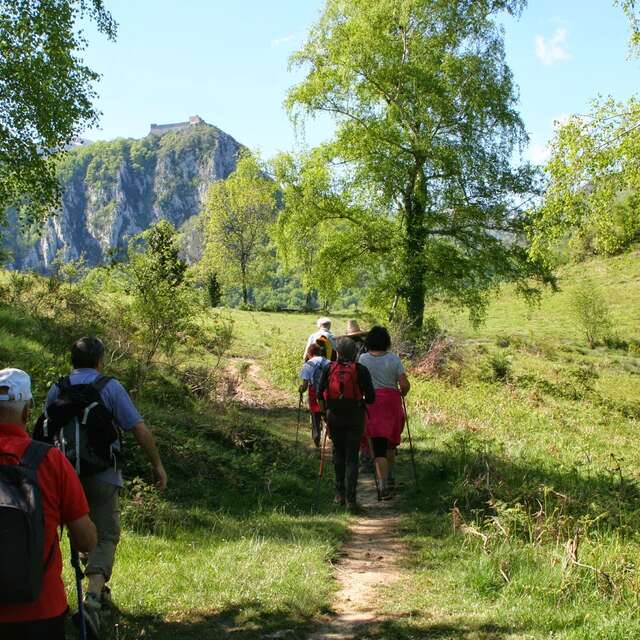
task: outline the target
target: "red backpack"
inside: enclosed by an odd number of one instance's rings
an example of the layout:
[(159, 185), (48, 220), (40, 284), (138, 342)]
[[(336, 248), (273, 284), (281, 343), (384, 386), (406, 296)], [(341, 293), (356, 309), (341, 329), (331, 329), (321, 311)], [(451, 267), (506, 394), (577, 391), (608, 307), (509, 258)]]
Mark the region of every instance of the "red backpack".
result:
[(337, 403), (341, 403), (346, 400), (348, 404), (362, 403), (363, 395), (358, 383), (357, 366), (355, 362), (331, 362), (329, 370), (327, 388), (325, 392), (325, 399), (330, 408), (335, 407)]

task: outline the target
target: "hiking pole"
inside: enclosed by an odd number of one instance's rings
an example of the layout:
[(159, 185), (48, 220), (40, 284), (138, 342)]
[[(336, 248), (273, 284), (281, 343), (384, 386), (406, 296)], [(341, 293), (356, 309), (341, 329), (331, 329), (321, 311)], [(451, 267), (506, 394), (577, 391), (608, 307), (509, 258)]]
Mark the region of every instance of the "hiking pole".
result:
[(377, 469), (375, 461), (374, 451), (372, 445), (371, 437), (367, 437), (367, 441), (369, 448), (369, 454), (372, 462), (374, 479), (378, 501), (382, 500), (381, 490), (378, 478)]
[(419, 488), (418, 483), (415, 461), (414, 451), (411, 434), (410, 432), (409, 421), (405, 397), (401, 395), (405, 418), (405, 422), (407, 429), (407, 433), (409, 441), (412, 467), (415, 485), (417, 490)]
[(87, 635), (86, 622), (84, 612), (84, 605), (82, 593), (82, 579), (84, 578), (84, 574), (81, 568), (78, 551), (71, 547), (71, 564), (75, 571), (78, 606), (79, 627), (81, 640), (87, 640)]
[(299, 431), (301, 418), (301, 414), (303, 398), (303, 394), (301, 391), (299, 394), (299, 402), (297, 415), (296, 438), (295, 442), (296, 446), (297, 447), (299, 439)]
[(318, 474), (316, 482), (315, 509), (317, 512), (319, 505), (320, 485), (323, 474), (325, 461), (325, 451), (327, 439), (328, 431), (328, 427), (329, 426), (325, 425), (325, 431), (322, 446), (320, 453), (320, 465)]

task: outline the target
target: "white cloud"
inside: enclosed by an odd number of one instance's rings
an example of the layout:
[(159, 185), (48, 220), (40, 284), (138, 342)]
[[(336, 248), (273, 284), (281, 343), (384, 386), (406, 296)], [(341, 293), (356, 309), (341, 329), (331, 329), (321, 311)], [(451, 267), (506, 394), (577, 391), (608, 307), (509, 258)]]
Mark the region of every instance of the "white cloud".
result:
[(566, 46), (566, 43), (568, 34), (567, 29), (559, 26), (548, 41), (543, 35), (536, 35), (534, 39), (536, 56), (542, 61), (545, 66), (550, 66), (558, 62), (566, 61), (572, 58)]
[(290, 34), (274, 39), (270, 42), (272, 47), (278, 47), (282, 45), (287, 44), (295, 40), (297, 36), (294, 32)]

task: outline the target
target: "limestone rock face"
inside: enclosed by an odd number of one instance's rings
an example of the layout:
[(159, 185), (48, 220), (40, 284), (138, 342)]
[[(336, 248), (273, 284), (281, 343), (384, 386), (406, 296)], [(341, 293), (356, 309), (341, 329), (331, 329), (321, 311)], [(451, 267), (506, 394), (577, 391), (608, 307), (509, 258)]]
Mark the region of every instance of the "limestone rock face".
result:
[(95, 143), (73, 149), (62, 162), (60, 176), (63, 187), (63, 201), (61, 210), (47, 222), (39, 235), (27, 237), (13, 225), (14, 232), (6, 240), (13, 257), (8, 266), (15, 269), (32, 269), (45, 272), (51, 270), (54, 260), (69, 261), (83, 257), (89, 265), (100, 264), (111, 251), (116, 254), (125, 250), (129, 239), (161, 219), (168, 219), (178, 228), (201, 211), (209, 185), (214, 181), (224, 179), (235, 169), (237, 158), (243, 147), (233, 138), (215, 127), (203, 123), (158, 135), (149, 135), (141, 140), (125, 139)]

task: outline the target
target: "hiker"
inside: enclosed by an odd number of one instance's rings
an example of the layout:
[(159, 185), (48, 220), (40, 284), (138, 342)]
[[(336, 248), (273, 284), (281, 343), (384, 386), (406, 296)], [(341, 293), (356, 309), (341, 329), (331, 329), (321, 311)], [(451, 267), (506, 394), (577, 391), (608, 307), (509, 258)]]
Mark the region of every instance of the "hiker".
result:
[[(115, 426), (122, 431), (131, 432), (151, 464), (157, 489), (166, 488), (167, 477), (153, 436), (122, 385), (115, 379), (100, 374), (104, 364), (104, 346), (101, 340), (95, 337), (83, 337), (75, 342), (71, 349), (71, 361), (73, 368), (69, 376), (62, 378), (50, 388), (46, 402), (45, 416), (55, 416), (56, 409), (61, 410), (82, 393), (97, 393), (101, 421), (91, 428), (106, 433)], [(88, 578), (88, 586), (84, 601), (85, 617), (90, 628), (97, 636), (100, 628), (100, 612), (103, 606), (110, 603), (111, 595), (107, 585), (112, 573), (116, 549), (120, 535), (120, 518), (119, 495), (123, 482), (120, 466), (120, 442), (117, 438), (110, 446), (111, 461), (110, 468), (94, 473), (91, 468), (86, 473), (77, 469), (89, 503), (90, 515), (97, 527), (98, 541), (96, 548), (83, 559), (86, 564), (85, 574)]]
[(326, 412), (327, 425), (333, 445), (333, 458), (335, 471), (336, 503), (342, 505), (346, 504), (350, 511), (355, 512), (359, 507), (357, 502), (358, 452), (364, 429), (365, 405), (373, 403), (375, 399), (375, 392), (369, 372), (363, 365), (356, 363), (356, 344), (351, 338), (343, 337), (337, 340), (338, 359), (324, 369), (318, 387), (318, 394), (321, 406)]
[(322, 372), (331, 362), (325, 357), (326, 351), (323, 344), (313, 343), (309, 348), (305, 357), (306, 361), (304, 364), (300, 373), (300, 377), (303, 381), (299, 388), (299, 392), (301, 396), (308, 390), (308, 401), (311, 418), (311, 424), (312, 436), (315, 446), (319, 448), (322, 431), (322, 409), (318, 403), (316, 389), (320, 379)]
[(96, 529), (89, 517), (89, 508), (80, 482), (73, 468), (61, 451), (31, 439), (26, 429), (33, 406), (30, 376), (22, 370), (10, 368), (0, 370), (0, 523), (0, 638), (8, 640), (65, 640), (65, 622), (68, 606), (62, 578), (62, 558), (57, 528), (65, 526), (73, 549), (89, 553), (95, 548), (97, 540)]
[(334, 360), (333, 353), (336, 348), (336, 343), (334, 335), (331, 331), (331, 319), (327, 317), (320, 317), (317, 321), (318, 330), (310, 335), (306, 344), (303, 358), (306, 358), (309, 347), (320, 339), (325, 342), (326, 350), (325, 357), (330, 360)]
[(361, 355), (359, 361), (370, 373), (376, 392), (376, 399), (369, 409), (366, 422), (366, 436), (370, 440), (380, 487), (381, 499), (391, 499), (391, 491), (395, 488), (394, 466), (397, 448), (401, 441), (401, 433), (404, 427), (405, 416), (401, 399), (409, 392), (410, 384), (399, 356), (390, 352), (391, 340), (387, 329), (381, 326), (375, 326), (370, 329), (366, 338), (367, 353)]
[(366, 350), (366, 344), (365, 340), (367, 332), (361, 330), (357, 321), (355, 320), (348, 320), (346, 332), (345, 336), (351, 338), (356, 344), (357, 354), (356, 361)]

